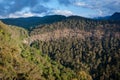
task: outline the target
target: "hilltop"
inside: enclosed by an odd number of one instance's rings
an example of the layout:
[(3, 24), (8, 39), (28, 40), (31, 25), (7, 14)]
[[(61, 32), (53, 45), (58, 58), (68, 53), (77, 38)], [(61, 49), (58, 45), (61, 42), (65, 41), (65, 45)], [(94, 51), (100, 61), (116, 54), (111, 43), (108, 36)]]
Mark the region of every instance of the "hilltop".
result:
[[(34, 17), (36, 16), (24, 18), (12, 18), (0, 19), (0, 20), (6, 24), (10, 25), (19, 26), (24, 28), (29, 29), (33, 28), (39, 25), (48, 24), (52, 24), (56, 22), (64, 21), (68, 19), (80, 19), (93, 20), (92, 18), (90, 19), (91, 18), (87, 18), (79, 16), (74, 16), (76, 15), (65, 17), (67, 16), (59, 15), (48, 15), (50, 16), (38, 17)], [(101, 18), (97, 18), (102, 21), (104, 20), (108, 21), (106, 20), (110, 20), (110, 22), (118, 22), (119, 24), (118, 20), (119, 20), (118, 14), (119, 15), (118, 13), (113, 14), (111, 17), (103, 18), (105, 17)], [(117, 14), (117, 16), (115, 15)]]
[(66, 17), (61, 15), (53, 15), (49, 16), (39, 17), (34, 17), (20, 18), (11, 18), (1, 19), (3, 22), (9, 25), (11, 25), (20, 26), (24, 28), (29, 29), (32, 27), (34, 27), (41, 24), (51, 24), (49, 23), (53, 24), (52, 23), (61, 21), (65, 19), (66, 19)]
[(110, 17), (111, 20), (119, 20), (120, 22), (120, 12), (117, 12), (115, 13), (111, 16)]

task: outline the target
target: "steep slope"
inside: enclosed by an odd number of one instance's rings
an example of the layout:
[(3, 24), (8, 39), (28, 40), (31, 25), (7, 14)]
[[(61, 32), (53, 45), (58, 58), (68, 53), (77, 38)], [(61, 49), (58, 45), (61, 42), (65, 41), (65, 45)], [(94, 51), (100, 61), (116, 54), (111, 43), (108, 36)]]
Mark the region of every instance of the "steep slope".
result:
[(26, 30), (25, 29), (13, 26), (9, 26), (1, 22), (0, 23), (0, 79), (3, 80), (77, 80), (81, 79), (92, 80), (91, 76), (86, 72), (84, 71), (79, 71), (79, 73), (76, 73), (69, 68), (66, 68), (59, 63), (56, 62), (52, 60), (46, 55), (41, 53), (41, 51), (36, 48), (32, 47), (29, 46), (23, 43), (24, 38), (28, 38), (28, 34)]
[(63, 21), (47, 25), (41, 25), (32, 30), (30, 35), (31, 35), (29, 39), (25, 39), (29, 42), (30, 46), (36, 47), (40, 50), (45, 54), (47, 53), (51, 58), (51, 59), (56, 61), (60, 63), (64, 66), (68, 68), (70, 68), (76, 72), (83, 70), (84, 71), (89, 72), (94, 80), (119, 80), (120, 78), (120, 68), (119, 70), (120, 62), (120, 26), (119, 22), (118, 24), (113, 22), (111, 23), (108, 21), (101, 21), (75, 17), (74, 16), (70, 18)]

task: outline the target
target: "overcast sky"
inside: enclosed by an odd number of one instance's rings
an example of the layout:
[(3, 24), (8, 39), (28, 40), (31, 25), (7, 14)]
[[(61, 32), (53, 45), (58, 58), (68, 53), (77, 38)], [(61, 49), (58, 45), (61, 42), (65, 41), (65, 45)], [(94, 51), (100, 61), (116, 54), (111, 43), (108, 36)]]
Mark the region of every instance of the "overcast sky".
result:
[(104, 16), (113, 14), (115, 12), (120, 12), (120, 0), (0, 0), (0, 18), (13, 18), (22, 17), (39, 16), (52, 15), (56, 14), (59, 15), (66, 15), (64, 16), (77, 15), (87, 17), (91, 17)]

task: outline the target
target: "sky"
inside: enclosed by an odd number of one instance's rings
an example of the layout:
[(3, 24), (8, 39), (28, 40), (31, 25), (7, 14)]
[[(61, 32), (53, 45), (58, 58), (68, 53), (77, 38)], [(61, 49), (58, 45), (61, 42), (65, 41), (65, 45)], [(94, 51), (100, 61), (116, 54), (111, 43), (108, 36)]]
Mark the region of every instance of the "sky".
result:
[(53, 15), (63, 15), (67, 16), (76, 15), (86, 17), (90, 17), (88, 18), (94, 17), (98, 17), (107, 16), (111, 15), (116, 12), (120, 12), (120, 0), (0, 0), (0, 18), (12, 18), (25, 17), (38, 16), (42, 17), (40, 16)]

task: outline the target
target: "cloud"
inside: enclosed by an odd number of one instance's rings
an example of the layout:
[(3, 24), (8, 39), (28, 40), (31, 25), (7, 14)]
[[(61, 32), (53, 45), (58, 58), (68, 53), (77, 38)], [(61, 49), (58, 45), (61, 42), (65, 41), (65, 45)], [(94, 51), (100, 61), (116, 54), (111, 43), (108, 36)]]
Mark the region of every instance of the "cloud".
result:
[[(34, 14), (32, 15), (37, 14), (42, 14), (48, 11), (49, 11), (50, 8), (48, 8), (42, 5), (44, 2), (46, 3), (50, 1), (51, 0), (9, 0), (3, 1), (5, 0), (0, 0), (0, 16), (5, 17), (10, 17), (12, 15), (13, 16), (14, 14), (17, 18), (17, 14), (19, 17), (20, 13), (20, 11), (23, 15), (24, 17), (25, 15), (28, 16), (25, 14), (30, 14), (28, 15), (32, 14), (30, 15)], [(28, 9), (30, 10), (26, 10), (26, 8)]]
[(87, 4), (83, 2), (77, 2), (73, 4), (77, 6), (86, 7), (87, 5)]
[[(38, 10), (34, 10), (34, 8), (26, 7), (19, 11), (16, 11), (17, 12), (12, 13), (7, 16), (8, 18), (19, 18), (19, 17), (32, 17), (32, 16), (40, 16), (41, 17), (41, 16), (45, 16), (48, 12), (47, 10), (40, 10), (39, 8)], [(34, 10), (34, 11), (33, 11)]]
[[(55, 0), (0, 0), (0, 18), (6, 17), (10, 17), (14, 16), (15, 17), (19, 16), (23, 14), (24, 18), (26, 16), (37, 16), (39, 14), (40, 16), (43, 15), (55, 14), (66, 15), (72, 15), (73, 13), (74, 11), (74, 13), (80, 15), (78, 14), (82, 14), (79, 12), (90, 10), (88, 11), (92, 11), (87, 14), (87, 15), (92, 14), (92, 12), (100, 16), (104, 16), (106, 15), (113, 14), (115, 12), (120, 12), (120, 0), (56, 0), (56, 2), (53, 1)], [(72, 11), (69, 11), (70, 9)], [(81, 9), (80, 11), (78, 10)], [(68, 8), (69, 10), (67, 10)], [(56, 3), (58, 4), (55, 4)], [(55, 5), (52, 5), (53, 4)]]
[(12, 18), (24, 17), (28, 17), (36, 15), (35, 13), (31, 13), (30, 8), (28, 7), (23, 8), (21, 11), (17, 11), (8, 15), (7, 17)]
[(53, 14), (62, 15), (69, 16), (74, 14), (70, 11), (68, 10), (53, 10)]
[(89, 9), (96, 10), (97, 13), (99, 13), (99, 16), (103, 16), (110, 15), (116, 12), (120, 12), (120, 0), (58, 0), (59, 3), (65, 5), (66, 6), (70, 5), (78, 7), (86, 8)]
[(15, 14), (11, 14), (7, 17), (11, 18), (15, 18), (24, 17), (26, 17), (39, 16), (43, 16), (42, 12), (41, 14), (34, 13), (28, 12), (26, 12), (22, 13), (18, 11), (18, 12), (13, 13)]
[(47, 11), (51, 8), (44, 7), (46, 6), (40, 5), (39, 4), (35, 6), (29, 9), (31, 9), (31, 12), (36, 13), (48, 12)]
[(79, 0), (81, 1), (77, 1), (73, 4), (76, 6), (80, 7), (93, 9), (97, 11), (98, 11), (98, 12), (100, 16), (109, 15), (110, 13), (113, 14), (115, 12), (120, 12), (120, 0), (84, 0), (86, 1)]

